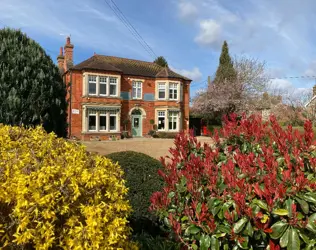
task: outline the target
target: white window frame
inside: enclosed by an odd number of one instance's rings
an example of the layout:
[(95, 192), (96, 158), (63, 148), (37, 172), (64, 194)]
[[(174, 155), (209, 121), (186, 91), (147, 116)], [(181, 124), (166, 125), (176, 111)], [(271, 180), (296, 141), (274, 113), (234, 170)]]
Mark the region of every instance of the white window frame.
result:
[[(165, 82), (158, 82), (158, 94), (157, 92), (158, 96), (157, 96), (158, 98), (156, 99), (161, 100), (166, 100), (167, 98), (167, 83)], [(164, 98), (160, 98), (159, 94), (160, 92), (160, 90), (164, 90), (165, 96)], [(161, 88), (162, 85), (164, 85), (164, 88)]]
[[(88, 95), (91, 96), (97, 96), (98, 92), (98, 76), (94, 75), (88, 75)], [(96, 92), (94, 93), (90, 93), (90, 83), (95, 84), (95, 86)], [(93, 78), (91, 77), (95, 78), (95, 82), (94, 80), (90, 80), (90, 78)]]
[[(175, 82), (171, 82), (169, 83), (168, 96), (169, 100), (178, 100), (179, 98), (178, 87), (179, 89), (179, 84)], [(172, 98), (170, 98), (170, 95), (172, 91)], [(177, 96), (178, 97), (174, 98), (175, 94), (175, 92)]]
[[(83, 96), (102, 97), (111, 97), (109, 98), (119, 97), (121, 92), (120, 88), (121, 82), (121, 76), (117, 75), (95, 74), (97, 73), (84, 73), (83, 90)], [(96, 84), (96, 92), (95, 94), (89, 93), (89, 83), (91, 82), (95, 84)], [(106, 85), (106, 94), (101, 94), (100, 92), (101, 86), (102, 84)], [(116, 90), (116, 94), (111, 96), (110, 91), (110, 86), (115, 86)], [(117, 81), (114, 83), (110, 83), (110, 79), (114, 79)], [(92, 77), (96, 78), (96, 81), (89, 81)], [(101, 82), (101, 78), (105, 78), (105, 81)]]
[[(168, 111), (168, 131), (173, 131), (171, 132), (179, 131), (179, 112), (177, 111)], [(172, 127), (173, 125), (174, 120), (176, 123), (176, 128), (172, 129), (174, 128), (170, 129), (169, 126), (170, 120), (172, 123)]]
[[(90, 132), (94, 132), (98, 131), (98, 114), (97, 112), (93, 113), (89, 113), (93, 111), (92, 110), (88, 110), (88, 121), (87, 119), (88, 131)], [(89, 125), (90, 115), (91, 117), (94, 116), (95, 118), (95, 128), (96, 126), (95, 130), (90, 129), (90, 123)]]
[[(107, 96), (108, 94), (108, 82), (109, 78), (105, 76), (99, 76), (99, 96)], [(105, 85), (106, 92), (105, 94), (101, 94), (101, 85)], [(104, 79), (106, 80), (104, 81), (101, 82), (102, 77)]]
[[(115, 112), (110, 110), (108, 111), (101, 111), (103, 110), (98, 111), (94, 111), (96, 113), (93, 113), (93, 109), (94, 108), (91, 108), (87, 107), (85, 112), (87, 112), (86, 121), (86, 130), (84, 130), (84, 131), (96, 133), (108, 133), (119, 132), (120, 125), (119, 122), (119, 117), (120, 111), (115, 111)], [(96, 120), (96, 129), (94, 130), (90, 130), (89, 122), (89, 118), (90, 116), (94, 116)], [(106, 128), (105, 130), (101, 130), (100, 127), (100, 117), (101, 117), (104, 116), (106, 117)], [(115, 126), (116, 124), (115, 130), (112, 129), (111, 131), (110, 126), (110, 117), (115, 117)]]
[[(99, 125), (98, 131), (102, 132), (106, 132), (108, 128), (108, 114), (107, 114), (108, 112), (99, 111), (98, 114), (99, 112), (99, 120), (98, 127)], [(101, 121), (100, 117), (106, 117), (106, 119), (105, 130), (104, 130), (100, 128), (100, 121)]]
[[(108, 113), (109, 113), (109, 126), (108, 130), (111, 132), (115, 132), (118, 131), (118, 112), (114, 113), (113, 114), (110, 110)], [(111, 117), (115, 117), (115, 129), (113, 130), (111, 130), (110, 121)]]
[[(166, 131), (166, 122), (167, 124), (166, 113), (167, 111), (165, 110), (157, 110), (157, 127), (158, 131)], [(159, 118), (160, 118), (163, 117), (164, 119), (164, 129), (159, 129)], [(163, 112), (163, 116), (162, 114)]]
[[(118, 78), (116, 77), (110, 77), (112, 76), (108, 77), (109, 83), (109, 91), (108, 95), (112, 97), (115, 96), (115, 97), (118, 96)], [(116, 91), (115, 95), (114, 95), (110, 93), (111, 85), (116, 87)], [(115, 83), (111, 83), (111, 79), (115, 79), (116, 81)]]
[[(132, 83), (132, 99), (142, 99), (142, 91), (143, 93), (142, 88), (143, 86), (142, 81), (133, 81)], [(138, 93), (140, 92), (140, 97), (138, 97)], [(133, 95), (135, 93), (135, 95), (134, 97)], [(134, 93), (134, 89), (135, 91)], [(138, 85), (140, 86), (137, 86)]]

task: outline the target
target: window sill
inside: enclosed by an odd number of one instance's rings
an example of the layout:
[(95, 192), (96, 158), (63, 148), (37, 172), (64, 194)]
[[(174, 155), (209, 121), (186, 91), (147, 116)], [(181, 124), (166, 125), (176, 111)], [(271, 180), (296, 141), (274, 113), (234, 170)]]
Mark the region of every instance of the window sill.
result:
[(81, 97), (84, 98), (121, 98), (119, 96), (115, 96), (103, 95), (85, 95)]
[(85, 131), (87, 132), (82, 132), (82, 134), (109, 134), (118, 133), (122, 133), (119, 131)]

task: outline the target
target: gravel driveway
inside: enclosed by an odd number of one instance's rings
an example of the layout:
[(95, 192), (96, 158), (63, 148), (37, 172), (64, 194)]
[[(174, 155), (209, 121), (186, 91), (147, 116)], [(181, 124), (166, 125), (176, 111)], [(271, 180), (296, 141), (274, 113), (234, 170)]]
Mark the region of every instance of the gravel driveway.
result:
[[(139, 152), (144, 153), (158, 159), (162, 156), (166, 156), (170, 147), (173, 147), (174, 141), (173, 139), (143, 138), (135, 138), (131, 139), (114, 141), (83, 141), (82, 143), (87, 146), (87, 150), (91, 152), (96, 152), (102, 155), (106, 155), (114, 152), (125, 151), (135, 151)], [(204, 143), (204, 142), (211, 143), (212, 141), (210, 137), (198, 137), (198, 140)]]

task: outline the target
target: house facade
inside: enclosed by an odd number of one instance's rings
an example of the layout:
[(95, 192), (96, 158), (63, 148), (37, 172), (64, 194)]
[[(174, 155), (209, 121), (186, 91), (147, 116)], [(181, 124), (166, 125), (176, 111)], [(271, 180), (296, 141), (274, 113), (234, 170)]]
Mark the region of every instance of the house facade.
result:
[(162, 67), (154, 63), (110, 56), (96, 55), (76, 65), (73, 65), (73, 47), (68, 36), (65, 47), (60, 49), (60, 53), (57, 59), (59, 68), (68, 87), (68, 93), (69, 107), (68, 111), (69, 133), (70, 138), (74, 137), (83, 140), (107, 140), (111, 138), (120, 138), (122, 132), (126, 130), (132, 137), (144, 137), (153, 129), (153, 123), (157, 125), (158, 132), (177, 133), (183, 130), (188, 131), (189, 127), (189, 92), (191, 80), (174, 72), (167, 67)]

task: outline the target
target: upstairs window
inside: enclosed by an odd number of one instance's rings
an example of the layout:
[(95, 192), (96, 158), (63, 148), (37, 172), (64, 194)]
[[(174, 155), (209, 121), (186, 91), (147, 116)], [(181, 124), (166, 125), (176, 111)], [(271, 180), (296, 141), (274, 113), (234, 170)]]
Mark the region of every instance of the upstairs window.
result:
[(99, 81), (100, 85), (100, 89), (99, 92), (100, 90), (100, 95), (102, 95), (106, 96), (107, 94), (107, 77), (103, 76), (100, 76)]
[(112, 77), (108, 78), (110, 79), (110, 96), (116, 96), (117, 94), (117, 78)]
[(132, 84), (132, 98), (135, 99), (142, 99), (142, 82), (140, 81), (134, 81)]
[(96, 95), (97, 93), (97, 76), (91, 75), (89, 75), (88, 80), (88, 87), (89, 95)]
[(177, 100), (178, 98), (178, 84), (176, 83), (170, 83), (169, 86), (169, 99), (172, 100)]
[(94, 75), (88, 75), (87, 84), (88, 86), (84, 89), (86, 89), (88, 95), (95, 96), (106, 97), (110, 96), (117, 97), (119, 93), (118, 86), (118, 82), (119, 78), (101, 75), (100, 76)]
[(158, 99), (165, 99), (166, 97), (166, 83), (158, 83)]

